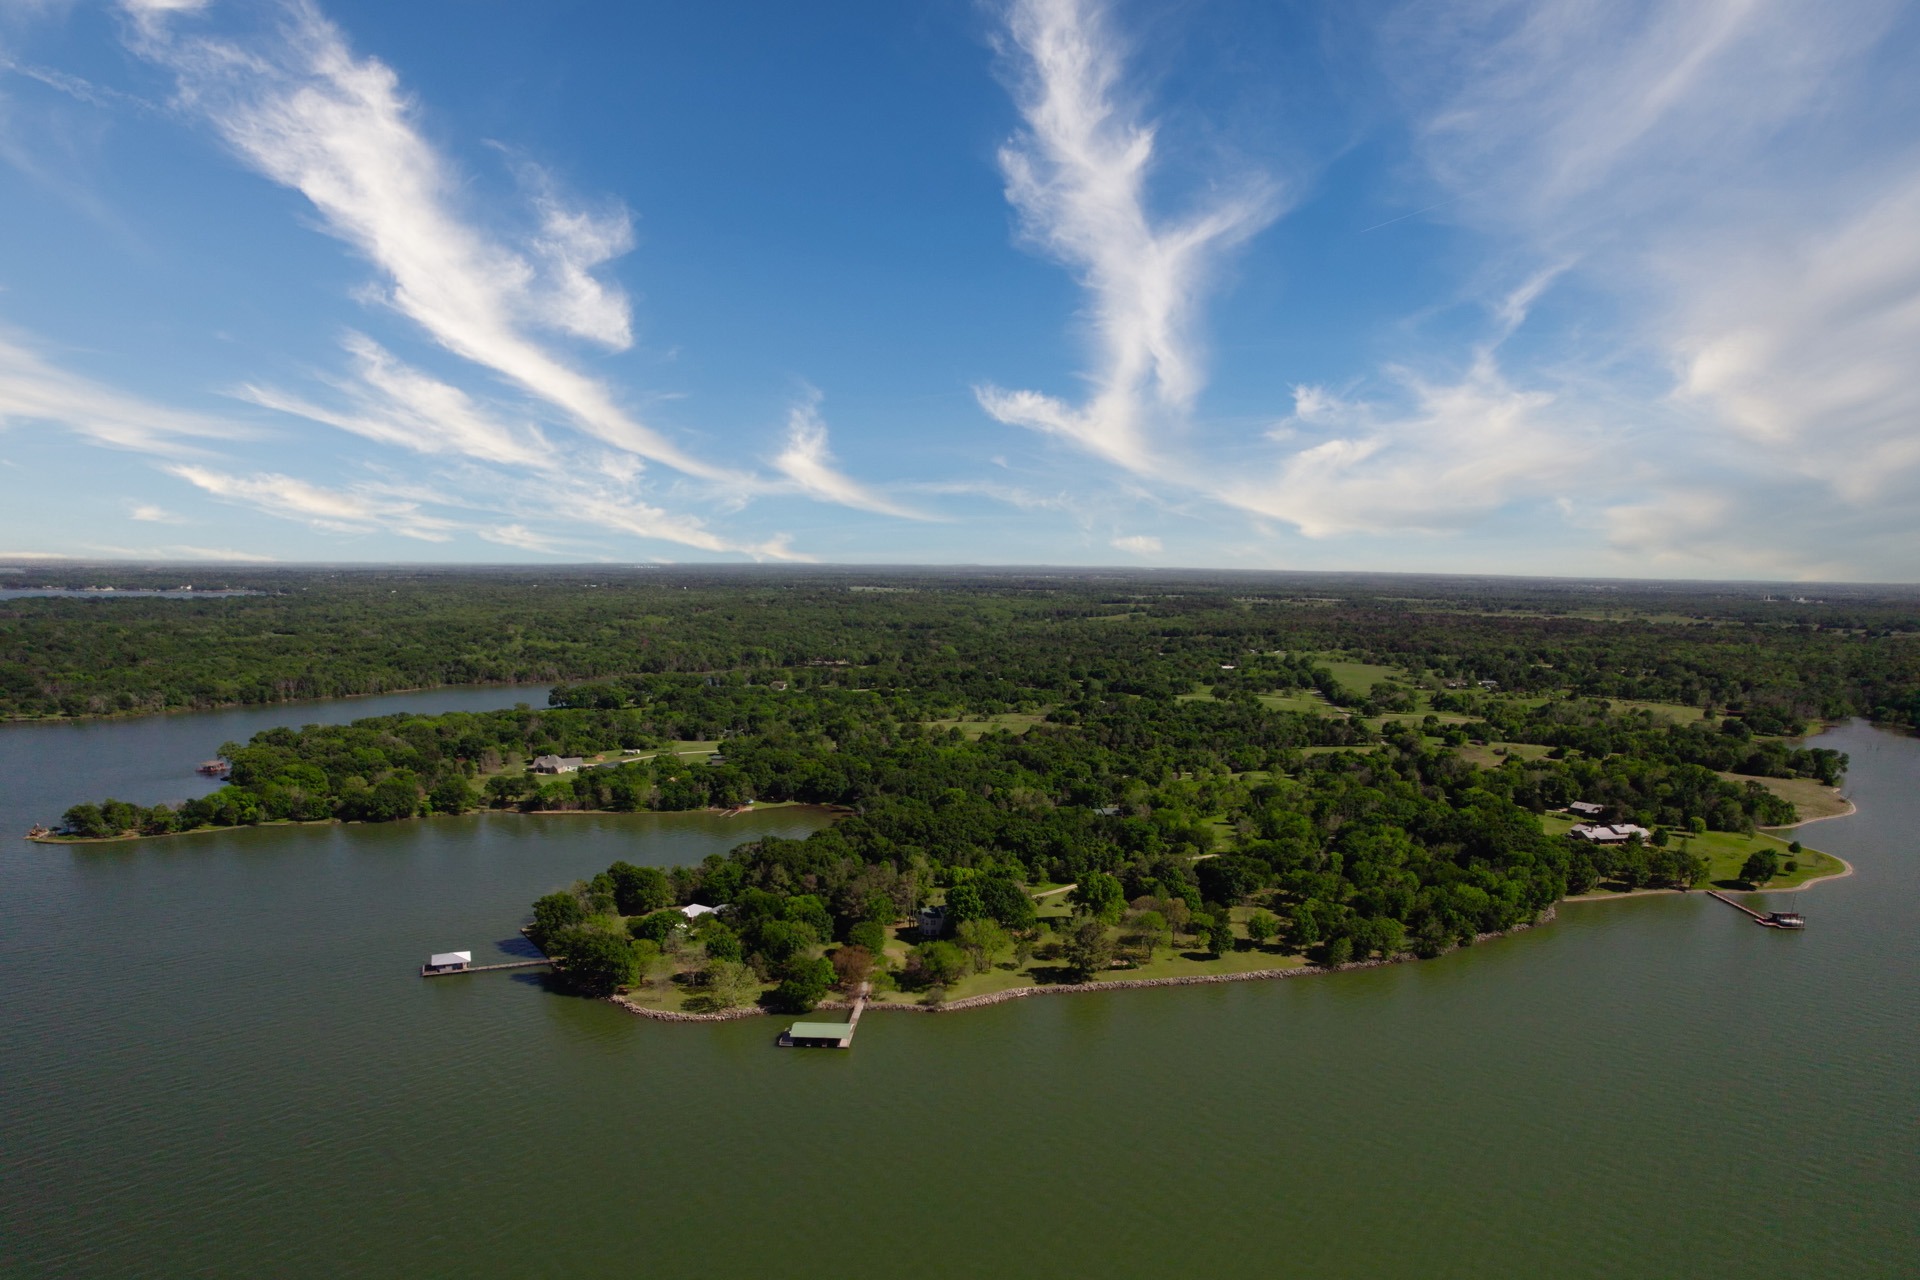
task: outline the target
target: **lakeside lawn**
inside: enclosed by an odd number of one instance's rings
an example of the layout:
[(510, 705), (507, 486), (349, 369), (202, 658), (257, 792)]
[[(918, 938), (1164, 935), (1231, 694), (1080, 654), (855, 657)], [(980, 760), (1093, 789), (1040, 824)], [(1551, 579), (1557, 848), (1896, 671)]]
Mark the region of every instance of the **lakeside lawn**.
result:
[[(1776, 890), (1796, 888), (1813, 880), (1841, 874), (1846, 864), (1832, 855), (1804, 846), (1798, 855), (1787, 852), (1796, 835), (1790, 831), (1779, 833), (1763, 830), (1751, 836), (1732, 832), (1709, 832), (1702, 834), (1673, 834), (1674, 845), (1707, 859), (1708, 873), (1704, 887), (1740, 891), (1751, 888)], [(1751, 854), (1762, 851), (1775, 852), (1782, 864), (1791, 859), (1798, 864), (1794, 872), (1784, 872), (1761, 886), (1750, 886), (1738, 878), (1741, 867)], [(1551, 835), (1564, 835), (1577, 821), (1560, 814), (1549, 814), (1542, 817), (1543, 828)], [(1624, 885), (1602, 885), (1597, 891), (1572, 900), (1587, 900), (1617, 896), (1626, 891)]]
[(1753, 778), (1746, 775), (1722, 772), (1718, 775), (1729, 781), (1741, 784), (1751, 781), (1758, 781), (1771, 793), (1794, 804), (1803, 822), (1848, 814), (1853, 806), (1836, 788), (1828, 787), (1811, 778)]

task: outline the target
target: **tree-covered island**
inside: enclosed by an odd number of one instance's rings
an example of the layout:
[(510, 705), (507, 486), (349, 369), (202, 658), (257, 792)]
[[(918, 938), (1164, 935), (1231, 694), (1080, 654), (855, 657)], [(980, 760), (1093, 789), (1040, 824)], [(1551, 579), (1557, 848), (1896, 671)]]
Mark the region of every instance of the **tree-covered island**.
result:
[(182, 805), (76, 804), (55, 838), (109, 838), (287, 821), (387, 821), (466, 812), (679, 811), (784, 802), (832, 807), (836, 820), (805, 839), (762, 839), (686, 868), (613, 867), (535, 903), (531, 931), (573, 988), (663, 1010), (802, 1009), (868, 982), (882, 1001), (940, 1002), (1036, 984), (1192, 976), (1433, 954), (1532, 922), (1565, 898), (1702, 885), (1790, 887), (1844, 869), (1837, 860), (1765, 831), (1837, 811), (1845, 757), (1793, 741), (1819, 718), (1909, 705), (1918, 647), (1885, 609), (1875, 629), (1746, 622), (1695, 600), (1697, 618), (1544, 616), (1480, 596), (1406, 602), (1155, 587), (914, 582), (736, 586), (693, 611), (669, 589), (637, 594), (626, 669), (559, 683), (545, 708), (367, 719), (348, 725), (271, 730), (223, 747), (228, 785)]

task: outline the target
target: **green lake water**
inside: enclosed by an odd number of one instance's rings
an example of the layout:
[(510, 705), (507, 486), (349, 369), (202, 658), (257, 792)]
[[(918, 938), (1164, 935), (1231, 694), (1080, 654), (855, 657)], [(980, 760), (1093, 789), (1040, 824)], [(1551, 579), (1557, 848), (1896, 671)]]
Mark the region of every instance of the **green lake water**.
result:
[(530, 898), (620, 858), (661, 864), (694, 859), (765, 832), (799, 835), (822, 818), (803, 809), (744, 816), (482, 817), (378, 826), (264, 829), (81, 848), (38, 847), (12, 837), (78, 798), (168, 799), (197, 789), (192, 763), (261, 724), (373, 714), (396, 706), (509, 705), (539, 692), (467, 690), (292, 709), (0, 730), (0, 1275), (15, 1276), (1179, 1276), (1749, 1276), (1764, 1269), (1849, 1277), (1919, 1275), (1920, 741), (1854, 723), (1820, 739), (1851, 754), (1858, 815), (1807, 827), (1805, 838), (1856, 863), (1858, 875), (1773, 900), (1808, 913), (1804, 934), (1764, 930), (1701, 894), (1566, 907), (1554, 925), (1429, 962), (1320, 978), (1036, 999), (952, 1016), (874, 1013), (850, 1053), (775, 1050), (775, 1019), (676, 1027), (545, 991), (531, 972), (420, 980), (428, 951), (472, 947), (477, 962), (508, 955)]

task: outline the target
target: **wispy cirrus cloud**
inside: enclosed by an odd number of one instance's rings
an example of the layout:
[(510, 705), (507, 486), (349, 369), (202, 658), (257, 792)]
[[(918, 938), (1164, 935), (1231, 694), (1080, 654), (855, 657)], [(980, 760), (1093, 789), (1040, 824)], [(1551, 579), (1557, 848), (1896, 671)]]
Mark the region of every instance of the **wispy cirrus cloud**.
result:
[(1038, 392), (980, 388), (979, 401), (996, 419), (1062, 436), (1152, 486), (1193, 491), (1251, 514), (1290, 523), (1309, 537), (1452, 528), (1571, 465), (1571, 452), (1556, 440), (1547, 413), (1553, 396), (1508, 385), (1495, 354), (1560, 268), (1535, 274), (1492, 306), (1492, 334), (1470, 353), (1470, 368), (1452, 379), (1391, 370), (1402, 403), (1381, 405), (1345, 400), (1316, 387), (1300, 387), (1294, 414), (1266, 437), (1199, 448), (1186, 432), (1206, 379), (1199, 353), (1200, 304), (1225, 251), (1272, 222), (1281, 209), (1277, 183), (1261, 174), (1237, 173), (1218, 179), (1196, 212), (1181, 220), (1160, 222), (1149, 211), (1148, 185), (1156, 138), (1126, 80), (1122, 41), (1098, 0), (1019, 0), (1008, 10), (1008, 29), (1025, 62), (1015, 90), (1028, 131), (1000, 152), (1008, 193), (1028, 242), (1073, 268), (1087, 294), (1102, 364), (1092, 375), (1094, 395), (1077, 407)]
[(820, 395), (812, 391), (789, 410), (786, 448), (773, 460), (773, 466), (801, 492), (838, 505), (898, 517), (921, 520), (933, 518), (894, 501), (847, 476), (833, 465), (826, 424), (819, 411)]
[(169, 473), (208, 493), (274, 516), (297, 520), (327, 531), (353, 533), (381, 530), (428, 542), (446, 542), (458, 526), (451, 520), (426, 513), (417, 502), (381, 496), (368, 490), (330, 488), (278, 473), (237, 475), (191, 464), (172, 464), (163, 468)]
[(241, 440), (256, 433), (245, 424), (161, 406), (61, 368), (23, 344), (0, 334), (0, 429), (15, 423), (33, 422), (58, 426), (104, 446), (152, 454), (177, 456), (205, 451), (203, 442)]
[(463, 390), (405, 364), (364, 334), (348, 333), (342, 344), (354, 361), (356, 378), (334, 380), (334, 387), (353, 404), (351, 410), (338, 410), (272, 387), (245, 384), (235, 390), (236, 396), (256, 404), (424, 454), (461, 456), (489, 463), (545, 469), (561, 464), (561, 454), (534, 425), (505, 423)]
[(1460, 0), (1408, 6), (1386, 30), (1385, 61), (1417, 122), (1419, 154), (1447, 198), (1447, 219), (1491, 236), (1507, 259), (1571, 261), (1571, 277), (1618, 308), (1615, 330), (1583, 359), (1596, 383), (1615, 381), (1624, 358), (1639, 358), (1650, 390), (1640, 406), (1614, 405), (1611, 436), (1633, 420), (1661, 419), (1669, 429), (1615, 450), (1612, 469), (1643, 480), (1601, 522), (1622, 554), (1694, 569), (1912, 577), (1920, 568), (1911, 529), (1920, 522), (1920, 362), (1920, 133), (1911, 126), (1920, 102), (1871, 67), (1903, 7), (1891, 0), (1653, 0), (1603, 7), (1570, 0)]
[(147, 561), (200, 560), (220, 562), (261, 563), (276, 563), (278, 557), (230, 548), (216, 548), (185, 544), (162, 544), (134, 547), (106, 544), (92, 544), (87, 548), (90, 552), (111, 557)]
[[(268, 9), (267, 27), (245, 35), (203, 33), (181, 14), (199, 7), (128, 2), (133, 48), (174, 75), (180, 109), (208, 123), (244, 164), (307, 198), (326, 232), (350, 246), (381, 273), (376, 300), (412, 321), (435, 343), (527, 397), (532, 413), (419, 367), (362, 333), (346, 334), (347, 372), (319, 375), (330, 393), (295, 392), (263, 381), (245, 381), (233, 393), (252, 403), (463, 468), (461, 476), (505, 522), (455, 522), (477, 537), (531, 551), (575, 545), (555, 527), (670, 540), (696, 549), (795, 558), (785, 536), (737, 538), (715, 530), (698, 516), (668, 511), (646, 490), (644, 463), (661, 463), (698, 482), (692, 492), (734, 503), (789, 492), (887, 515), (918, 516), (834, 467), (818, 417), (795, 419), (773, 477), (701, 460), (626, 409), (612, 384), (583, 370), (554, 340), (580, 340), (617, 353), (633, 345), (631, 303), (602, 269), (633, 246), (632, 219), (613, 201), (590, 207), (566, 196), (551, 174), (521, 153), (498, 146), (520, 182), (532, 222), (508, 232), (483, 221), (463, 195), (462, 178), (421, 131), (421, 111), (386, 64), (358, 53), (309, 0), (286, 0)], [(224, 496), (311, 521), (376, 522), (412, 536), (429, 536), (439, 528), (387, 507), (369, 507), (367, 489), (330, 489), (274, 474), (248, 489), (232, 474)], [(345, 504), (328, 516), (320, 497)]]
[(355, 55), (338, 29), (305, 0), (289, 0), (273, 33), (247, 42), (185, 32), (167, 17), (185, 7), (141, 2), (129, 6), (136, 20), (135, 49), (175, 74), (181, 106), (208, 121), (239, 157), (270, 179), (302, 193), (320, 214), (324, 229), (356, 250), (385, 275), (381, 298), (451, 352), (488, 369), (563, 413), (575, 426), (604, 443), (693, 476), (714, 480), (736, 479), (731, 471), (695, 457), (623, 408), (609, 385), (583, 372), (535, 336), (536, 329), (554, 330), (618, 350), (631, 343), (629, 308), (619, 290), (596, 279), (591, 270), (627, 250), (632, 236), (623, 210), (591, 214), (565, 208), (549, 188), (540, 194), (541, 229), (531, 245), (520, 250), (483, 230), (462, 211), (457, 176), (417, 127), (418, 110), (384, 62)]
[[(1605, 7), (1574, 0), (1469, 0), (1407, 5), (1378, 25), (1379, 62), (1408, 116), (1429, 187), (1420, 210), (1483, 237), (1470, 276), (1485, 317), (1478, 337), (1400, 335), (1408, 355), (1359, 379), (1367, 393), (1298, 386), (1294, 410), (1262, 441), (1185, 435), (1205, 379), (1195, 336), (1204, 287), (1224, 248), (1263, 226), (1277, 205), (1244, 196), (1263, 187), (1229, 173), (1211, 210), (1162, 235), (1145, 192), (1157, 138), (1142, 116), (1108, 9), (1094, 0), (1018, 0), (1006, 10), (1026, 131), (1001, 153), (1008, 191), (1028, 242), (1075, 269), (1104, 359), (1085, 403), (983, 387), (979, 400), (994, 417), (1065, 438), (1156, 489), (1187, 490), (1318, 538), (1458, 532), (1496, 512), (1557, 497), (1569, 529), (1599, 530), (1624, 555), (1740, 569), (1832, 570), (1836, 556), (1802, 554), (1794, 544), (1846, 545), (1872, 573), (1911, 576), (1920, 560), (1896, 535), (1920, 522), (1920, 363), (1920, 135), (1893, 117), (1920, 109), (1920, 94), (1861, 90), (1881, 80), (1860, 74), (1900, 8), (1891, 0), (1647, 0)], [(1566, 286), (1607, 300), (1607, 311), (1537, 331), (1539, 304)], [(1837, 500), (1796, 512), (1790, 489), (1813, 480)], [(1534, 323), (1523, 355), (1509, 341)]]
[(1146, 200), (1157, 136), (1124, 84), (1124, 49), (1098, 0), (1015, 0), (1007, 12), (1007, 30), (1020, 55), (1013, 89), (1027, 130), (999, 151), (1007, 198), (1018, 213), (1026, 241), (1073, 270), (1089, 298), (1089, 324), (1098, 364), (1088, 375), (1093, 395), (1078, 406), (1039, 391), (978, 387), (979, 403), (998, 420), (1057, 435), (1128, 470), (1149, 471), (1163, 452), (1166, 433), (1179, 426), (1204, 381), (1196, 327), (1198, 302), (1221, 254), (1269, 223), (1280, 210), (1274, 183), (1258, 173), (1229, 174), (1194, 211), (1175, 219), (1156, 218)]

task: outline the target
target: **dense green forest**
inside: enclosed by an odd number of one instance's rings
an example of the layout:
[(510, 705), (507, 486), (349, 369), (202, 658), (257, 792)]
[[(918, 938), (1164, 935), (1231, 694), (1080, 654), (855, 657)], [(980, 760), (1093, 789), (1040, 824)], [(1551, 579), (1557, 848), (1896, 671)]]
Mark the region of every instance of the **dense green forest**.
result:
[[(934, 991), (1012, 955), (1066, 979), (1172, 945), (1220, 956), (1248, 946), (1327, 963), (1439, 951), (1529, 921), (1569, 893), (1702, 882), (1708, 865), (1691, 842), (1795, 822), (1798, 813), (1766, 780), (1839, 781), (1846, 757), (1791, 741), (1818, 719), (1858, 713), (1911, 721), (1920, 674), (1913, 609), (1879, 597), (1778, 605), (1748, 593), (1654, 591), (1597, 604), (1575, 584), (1060, 576), (706, 571), (598, 576), (340, 574), (234, 583), (270, 594), (214, 600), (12, 600), (2, 624), (11, 709), (24, 714), (253, 700), (484, 679), (554, 681), (548, 706), (276, 729), (218, 748), (232, 769), (225, 787), (177, 805), (81, 802), (64, 814), (63, 834), (89, 839), (281, 821), (389, 821), (478, 810), (676, 811), (772, 802), (834, 806), (838, 820), (804, 840), (764, 840), (667, 872), (626, 866), (541, 900), (534, 928), (576, 986), (607, 991), (673, 959), (709, 1003), (754, 995), (797, 1009), (856, 979)], [(1580, 799), (1648, 832), (1608, 846), (1562, 835), (1542, 819)], [(930, 901), (947, 909), (956, 934), (902, 951), (890, 930)], [(1049, 924), (1034, 913), (1037, 885), (1059, 885), (1072, 914)], [(725, 907), (686, 926), (685, 905)], [(558, 774), (532, 767), (547, 756), (571, 758)]]

